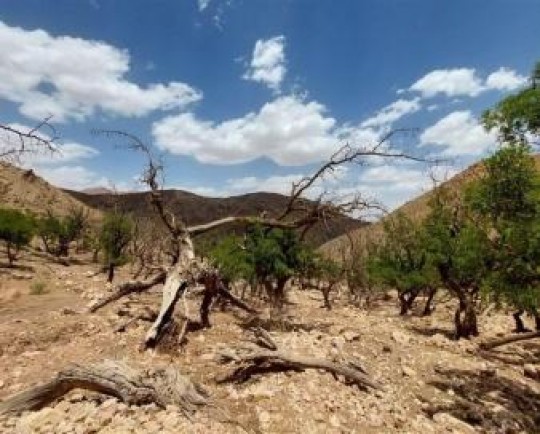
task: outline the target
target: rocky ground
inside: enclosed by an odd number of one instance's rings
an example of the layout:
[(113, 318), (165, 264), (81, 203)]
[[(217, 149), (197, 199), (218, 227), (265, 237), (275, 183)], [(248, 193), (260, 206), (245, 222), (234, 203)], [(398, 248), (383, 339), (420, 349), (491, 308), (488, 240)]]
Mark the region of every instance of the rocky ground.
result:
[[(211, 395), (212, 405), (187, 418), (174, 405), (163, 409), (152, 405), (141, 407), (129, 406), (103, 395), (77, 390), (70, 393), (50, 407), (16, 416), (0, 416), (0, 433), (237, 433), (407, 433), (540, 432), (540, 385), (535, 377), (540, 353), (540, 342), (530, 341), (501, 347), (487, 353), (478, 349), (478, 341), (510, 332), (513, 325), (510, 317), (503, 313), (492, 313), (479, 319), (483, 335), (476, 341), (451, 341), (452, 304), (440, 299), (433, 316), (424, 318), (414, 315), (404, 318), (398, 317), (395, 298), (381, 303), (368, 312), (337, 300), (331, 313), (321, 308), (321, 295), (316, 292), (291, 291), (285, 314), (281, 318), (265, 313), (271, 334), (280, 347), (295, 354), (323, 357), (337, 361), (347, 357), (359, 361), (382, 386), (382, 390), (366, 392), (340, 382), (328, 373), (310, 370), (302, 372), (270, 373), (241, 384), (217, 384), (215, 379), (227, 369), (216, 360), (220, 348), (237, 346), (245, 341), (247, 316), (231, 310), (213, 312), (213, 328), (192, 332), (180, 352), (168, 354), (141, 351), (140, 346), (149, 323), (141, 321), (128, 325), (123, 333), (114, 330), (126, 321), (125, 312), (147, 306), (159, 308), (159, 291), (114, 303), (95, 314), (84, 313), (88, 304), (109, 291), (102, 275), (95, 275), (96, 266), (83, 262), (69, 267), (36, 261), (32, 265), (33, 271), (0, 269), (0, 399), (47, 380), (71, 363), (88, 364), (105, 359), (119, 359), (138, 367), (172, 363), (193, 380), (203, 385)], [(195, 317), (199, 300), (194, 296), (188, 300), (191, 314)], [(44, 293), (36, 294), (35, 281), (46, 282)], [(126, 278), (129, 270), (123, 270), (118, 279)]]

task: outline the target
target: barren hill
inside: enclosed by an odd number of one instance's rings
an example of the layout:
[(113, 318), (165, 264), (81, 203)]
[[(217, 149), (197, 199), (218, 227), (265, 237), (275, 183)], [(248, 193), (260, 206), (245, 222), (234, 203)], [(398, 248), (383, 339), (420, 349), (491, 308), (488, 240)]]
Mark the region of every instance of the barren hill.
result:
[(91, 221), (99, 220), (101, 216), (101, 212), (95, 209), (89, 207), (62, 190), (50, 184), (37, 175), (31, 170), (27, 170), (19, 168), (4, 162), (0, 162), (0, 204), (3, 206), (11, 207), (38, 214), (43, 214), (49, 209), (60, 215), (66, 215), (71, 209), (83, 207), (88, 210)]
[[(263, 212), (267, 212), (271, 216), (276, 214), (284, 208), (288, 197), (280, 194), (259, 192), (224, 198), (210, 198), (179, 190), (164, 190), (164, 197), (165, 201), (172, 211), (182, 215), (189, 225), (201, 224), (228, 216), (240, 216), (259, 215)], [(70, 195), (90, 206), (105, 211), (110, 210), (115, 206), (124, 211), (136, 216), (155, 217), (149, 199), (149, 193), (144, 192), (111, 194), (88, 194), (80, 192), (66, 190)], [(344, 216), (325, 225), (319, 224), (308, 233), (308, 241), (317, 246), (348, 231), (353, 230), (363, 225), (360, 221)], [(236, 227), (227, 226), (201, 237), (203, 241), (213, 239), (222, 234), (228, 233)]]
[[(429, 191), (406, 203), (391, 213), (389, 217), (399, 212), (415, 221), (422, 220), (428, 215), (428, 203), (433, 193)], [(461, 191), (466, 184), (481, 175), (483, 168), (482, 163), (476, 163), (442, 184), (453, 191)], [(338, 258), (342, 258), (342, 252), (347, 250), (350, 243), (348, 238), (344, 235), (329, 241), (320, 247), (320, 250), (331, 257)], [(361, 240), (372, 239), (378, 237), (382, 232), (382, 221), (356, 229), (351, 233), (353, 241), (362, 242)], [(540, 172), (540, 154), (534, 156), (537, 168)]]

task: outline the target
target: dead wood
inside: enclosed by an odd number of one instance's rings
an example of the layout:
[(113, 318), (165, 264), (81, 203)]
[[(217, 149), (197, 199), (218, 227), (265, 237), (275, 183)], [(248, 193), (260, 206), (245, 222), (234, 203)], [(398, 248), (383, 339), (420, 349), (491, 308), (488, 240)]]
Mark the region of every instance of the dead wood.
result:
[(259, 314), (260, 312), (255, 308), (250, 305), (234, 295), (223, 283), (220, 279), (218, 285), (218, 289), (217, 294), (222, 297), (226, 300), (230, 302), (233, 306), (237, 307), (251, 314)]
[(230, 372), (220, 376), (215, 380), (219, 383), (230, 382), (245, 382), (255, 375), (272, 372), (295, 371), (303, 371), (307, 369), (317, 369), (331, 373), (337, 380), (341, 375), (347, 384), (354, 384), (365, 390), (372, 389), (381, 389), (380, 385), (370, 378), (365, 370), (356, 362), (337, 363), (326, 359), (293, 354), (280, 349), (268, 333), (262, 329), (256, 329), (254, 335), (258, 347), (251, 346), (224, 350), (219, 354), (221, 363), (234, 363), (234, 369)]
[(485, 350), (490, 350), (500, 346), (520, 341), (533, 339), (540, 338), (540, 331), (536, 331), (534, 332), (524, 333), (512, 336), (508, 336), (501, 338), (491, 340), (480, 344), (480, 347)]
[(108, 296), (97, 302), (89, 308), (89, 312), (93, 313), (107, 305), (124, 297), (130, 294), (143, 292), (157, 285), (165, 282), (167, 275), (164, 271), (145, 281), (135, 281), (127, 282), (117, 286), (116, 291)]
[(59, 372), (54, 379), (44, 384), (29, 389), (13, 396), (0, 403), (0, 414), (13, 413), (19, 413), (30, 410), (39, 410), (74, 389), (84, 389), (101, 393), (115, 397), (128, 405), (141, 405), (153, 403), (163, 408), (169, 404), (178, 405), (186, 415), (193, 413), (197, 407), (207, 404), (209, 400), (208, 394), (198, 385), (194, 383), (171, 366), (149, 370), (136, 370), (121, 362), (106, 360), (100, 363), (87, 367), (76, 365)]
[(130, 325), (135, 323), (140, 320), (141, 321), (154, 322), (158, 315), (156, 311), (150, 308), (145, 306), (134, 311), (132, 310), (127, 310), (121, 309), (116, 313), (120, 316), (130, 318), (118, 325), (114, 330), (116, 332), (124, 332)]
[[(258, 216), (232, 216), (200, 225), (188, 227), (181, 215), (177, 215), (168, 208), (163, 196), (162, 185), (163, 164), (152, 155), (151, 148), (136, 136), (122, 131), (97, 131), (105, 135), (119, 137), (128, 141), (128, 148), (146, 155), (147, 164), (140, 180), (150, 188), (150, 201), (155, 211), (169, 234), (171, 248), (172, 268), (163, 275), (164, 284), (161, 308), (157, 318), (146, 336), (144, 347), (153, 347), (158, 344), (164, 330), (172, 319), (175, 306), (187, 287), (200, 281), (201, 275), (197, 276), (193, 270), (196, 263), (192, 237), (231, 223), (238, 222), (246, 224), (259, 224), (266, 227), (300, 229), (302, 239), (308, 230), (320, 221), (326, 222), (331, 219), (355, 211), (381, 207), (377, 204), (358, 195), (346, 202), (336, 203), (326, 198), (323, 192), (316, 201), (306, 201), (301, 196), (318, 181), (323, 180), (325, 176), (331, 174), (342, 165), (360, 163), (367, 157), (401, 158), (419, 161), (426, 160), (388, 151), (386, 144), (397, 131), (391, 132), (382, 137), (378, 143), (372, 146), (362, 147), (343, 146), (311, 176), (307, 177), (292, 185), (290, 198), (283, 212), (276, 218), (265, 218), (265, 214)], [(208, 312), (215, 296), (208, 287), (204, 299), (204, 304), (201, 308), (201, 323), (205, 326), (209, 325)], [(141, 291), (149, 287), (138, 285), (124, 287), (109, 299), (114, 300), (128, 293)], [(251, 313), (255, 310), (220, 288), (220, 292), (237, 306)], [(96, 310), (110, 301), (105, 301), (97, 304), (92, 311)], [(181, 328), (187, 331), (187, 325)]]

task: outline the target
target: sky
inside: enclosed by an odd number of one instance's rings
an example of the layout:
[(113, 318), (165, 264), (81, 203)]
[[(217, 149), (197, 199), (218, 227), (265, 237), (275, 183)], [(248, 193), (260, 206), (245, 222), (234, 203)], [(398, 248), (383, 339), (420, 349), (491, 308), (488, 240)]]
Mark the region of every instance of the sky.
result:
[[(101, 130), (120, 130), (138, 136), (165, 162), (165, 186), (216, 197), (263, 190), (287, 194), (293, 181), (310, 173), (344, 144), (371, 147), (390, 131), (403, 128), (409, 132), (393, 135), (386, 148), (425, 158), (443, 160), (437, 168), (405, 160), (368, 158), (363, 165), (343, 168), (314, 189), (312, 196), (325, 189), (338, 198), (357, 192), (376, 199), (392, 209), (431, 187), (431, 171), (442, 180), (490, 153), (496, 147), (496, 135), (485, 132), (478, 120), (484, 110), (527, 84), (528, 73), (540, 56), (539, 34), (540, 0), (29, 0), (0, 0), (0, 122), (28, 131), (48, 116), (60, 139), (58, 156), (38, 155), (21, 162), (58, 186), (75, 189), (103, 186), (123, 191), (140, 190), (139, 178), (145, 158), (125, 149), (125, 140), (96, 133)], [(4, 134), (0, 147), (15, 139)]]

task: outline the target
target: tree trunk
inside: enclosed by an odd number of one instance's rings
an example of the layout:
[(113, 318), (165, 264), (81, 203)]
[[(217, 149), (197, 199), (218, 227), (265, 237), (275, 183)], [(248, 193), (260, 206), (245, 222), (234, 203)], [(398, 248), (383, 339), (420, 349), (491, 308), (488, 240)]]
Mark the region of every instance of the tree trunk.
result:
[(107, 282), (111, 283), (113, 282), (115, 269), (114, 263), (110, 262), (108, 265), (108, 273)]
[(284, 304), (285, 300), (285, 286), (287, 282), (289, 279), (289, 277), (278, 278), (277, 280), (274, 297), (274, 306), (280, 308), (282, 308)]
[(60, 256), (67, 257), (69, 254), (69, 240), (63, 239), (61, 238), (59, 241), (58, 247), (58, 251), (57, 255)]
[(516, 333), (526, 333), (531, 331), (532, 330), (526, 328), (523, 321), (521, 317), (524, 313), (524, 309), (521, 309), (511, 315), (513, 316), (516, 326), (516, 327), (514, 331)]
[(400, 315), (403, 316), (407, 314), (411, 308), (417, 296), (418, 296), (419, 290), (415, 288), (401, 292), (399, 295), (400, 303)]
[(459, 298), (459, 304), (454, 317), (455, 329), (457, 339), (464, 338), (468, 338), (479, 335), (476, 312), (473, 300), (471, 294), (461, 294)]
[(16, 258), (16, 253), (13, 252), (11, 242), (7, 242), (6, 248), (9, 265), (11, 267), (13, 264)]
[(481, 349), (490, 350), (497, 347), (515, 342), (532, 339), (540, 338), (540, 331), (536, 331), (534, 332), (522, 333), (522, 334), (510, 336), (505, 337), (496, 339), (480, 344)]
[(434, 288), (429, 288), (427, 289), (428, 293), (428, 297), (422, 314), (424, 316), (430, 316), (434, 309), (431, 306), (434, 297), (438, 289)]
[(151, 348), (157, 345), (162, 336), (162, 333), (171, 320), (176, 304), (187, 288), (189, 284), (195, 284), (200, 278), (200, 271), (196, 262), (193, 245), (190, 238), (187, 237), (181, 241), (182, 247), (178, 261), (169, 271), (162, 291), (162, 301), (160, 311), (158, 317), (148, 332), (145, 339), (145, 348)]
[(159, 369), (139, 371), (119, 362), (108, 360), (88, 367), (76, 365), (57, 374), (56, 378), (49, 382), (32, 388), (15, 395), (0, 403), (0, 414), (14, 413), (19, 414), (25, 411), (38, 410), (49, 404), (74, 389), (84, 389), (94, 391), (115, 397), (129, 405), (142, 405), (154, 403), (163, 408), (170, 404), (179, 405), (186, 415), (191, 413), (199, 406), (205, 405), (208, 400), (208, 394), (199, 386), (193, 383), (171, 366)]
[(214, 299), (217, 295), (217, 283), (214, 278), (209, 276), (205, 278), (205, 290), (202, 302), (200, 308), (201, 327), (206, 328), (210, 328), (211, 326), (209, 319), (210, 311)]

